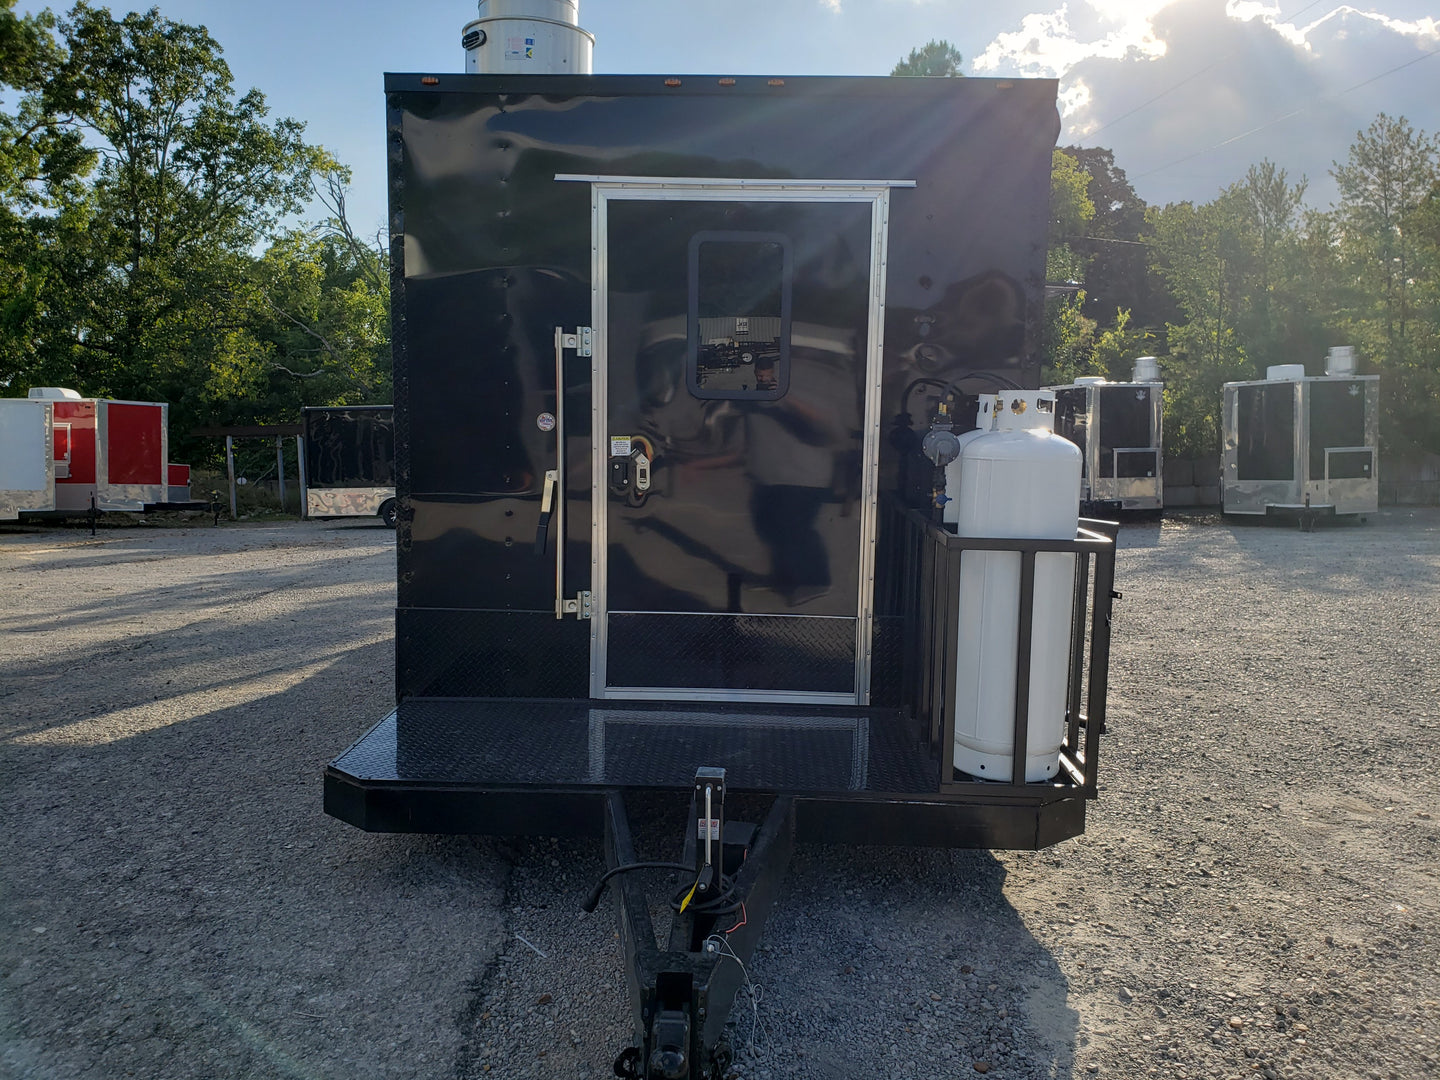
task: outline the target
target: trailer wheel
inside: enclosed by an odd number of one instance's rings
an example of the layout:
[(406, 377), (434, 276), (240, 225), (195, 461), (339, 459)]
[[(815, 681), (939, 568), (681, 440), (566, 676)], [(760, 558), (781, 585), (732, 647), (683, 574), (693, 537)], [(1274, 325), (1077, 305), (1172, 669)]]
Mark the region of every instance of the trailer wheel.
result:
[(386, 500), (380, 507), (377, 515), (387, 527), (395, 528), (398, 522), (398, 505), (396, 499), (392, 498)]

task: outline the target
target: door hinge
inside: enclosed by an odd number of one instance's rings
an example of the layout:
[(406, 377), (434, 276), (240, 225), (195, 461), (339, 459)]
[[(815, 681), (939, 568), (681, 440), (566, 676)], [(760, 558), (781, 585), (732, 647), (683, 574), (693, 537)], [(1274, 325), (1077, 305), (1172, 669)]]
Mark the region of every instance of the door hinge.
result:
[(574, 332), (560, 331), (560, 342), (562, 349), (574, 349), (579, 357), (588, 357), (593, 355), (593, 343), (594, 333), (592, 328), (587, 326), (581, 326)]
[(586, 620), (592, 618), (592, 600), (590, 591), (582, 591), (573, 598), (561, 600), (560, 615), (574, 614), (577, 619)]

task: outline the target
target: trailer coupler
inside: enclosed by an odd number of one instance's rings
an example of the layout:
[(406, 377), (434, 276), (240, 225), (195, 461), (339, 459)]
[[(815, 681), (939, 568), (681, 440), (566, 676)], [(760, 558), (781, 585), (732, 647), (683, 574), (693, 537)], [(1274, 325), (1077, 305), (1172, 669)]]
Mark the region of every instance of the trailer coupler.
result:
[[(636, 1041), (615, 1059), (614, 1074), (628, 1080), (719, 1080), (728, 1067), (731, 1052), (723, 1037), (737, 991), (749, 981), (747, 967), (793, 851), (795, 816), (791, 798), (777, 797), (760, 827), (724, 820), (725, 770), (704, 767), (697, 771), (682, 861), (670, 864), (637, 861), (622, 793), (607, 795), (605, 831), (609, 873), (618, 890), (620, 926)], [(627, 871), (660, 868), (682, 871), (681, 886), (671, 899), (672, 917), (667, 948), (660, 949), (651, 918), (649, 900), (637, 875)]]

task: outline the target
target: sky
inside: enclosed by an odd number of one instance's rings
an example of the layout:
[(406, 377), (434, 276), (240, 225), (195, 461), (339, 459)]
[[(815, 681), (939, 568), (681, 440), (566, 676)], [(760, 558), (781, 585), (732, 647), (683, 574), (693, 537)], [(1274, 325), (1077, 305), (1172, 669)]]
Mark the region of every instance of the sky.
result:
[[(595, 73), (817, 74), (884, 75), (913, 48), (931, 39), (946, 39), (961, 52), (966, 75), (1059, 77), (1063, 144), (1107, 147), (1147, 202), (1208, 201), (1264, 158), (1308, 182), (1306, 202), (1323, 210), (1336, 197), (1329, 171), (1379, 112), (1406, 117), (1419, 130), (1440, 134), (1440, 12), (1433, 0), (1205, 0), (989, 0), (632, 0), (579, 0), (579, 24), (596, 35)], [(382, 73), (462, 71), (461, 29), (478, 11), (473, 0), (149, 0), (171, 19), (205, 25), (223, 48), (239, 91), (255, 86), (265, 93), (274, 113), (306, 121), (308, 138), (325, 146), (354, 171), (349, 207), (356, 229), (372, 233), (384, 226), (385, 201)]]

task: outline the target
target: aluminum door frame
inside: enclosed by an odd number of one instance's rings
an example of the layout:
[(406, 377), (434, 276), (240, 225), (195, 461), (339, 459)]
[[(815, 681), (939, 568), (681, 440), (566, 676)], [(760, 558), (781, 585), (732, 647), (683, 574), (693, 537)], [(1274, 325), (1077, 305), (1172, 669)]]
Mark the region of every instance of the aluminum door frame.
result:
[[(892, 188), (914, 188), (915, 180), (853, 180), (654, 177), (557, 174), (556, 181), (589, 183), (591, 190), (593, 352), (591, 358), (592, 420), (591, 640), (590, 695), (594, 699), (710, 700), (869, 705), (873, 652), (874, 590), (884, 313), (890, 194)], [(606, 683), (608, 636), (608, 453), (604, 452), (608, 434), (608, 205), (611, 200), (653, 202), (867, 203), (872, 207), (861, 498), (859, 590), (856, 613), (855, 685), (853, 694), (788, 691), (751, 691), (705, 688), (608, 687)]]

